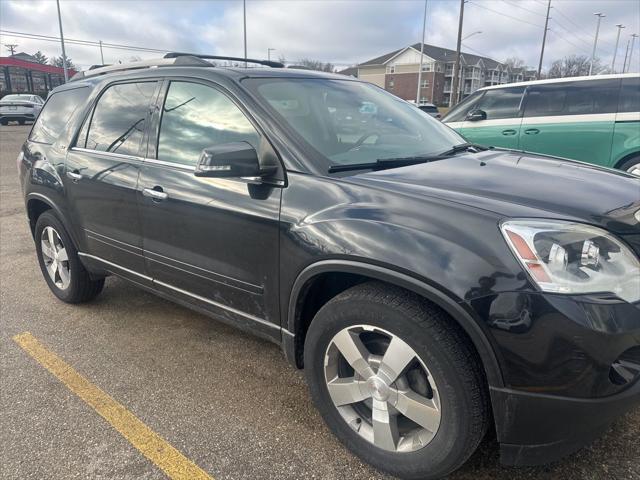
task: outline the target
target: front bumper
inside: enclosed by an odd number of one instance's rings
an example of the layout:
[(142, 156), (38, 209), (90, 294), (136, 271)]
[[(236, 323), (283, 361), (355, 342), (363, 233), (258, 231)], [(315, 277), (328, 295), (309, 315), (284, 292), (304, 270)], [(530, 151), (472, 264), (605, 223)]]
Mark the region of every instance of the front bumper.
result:
[[(600, 435), (613, 420), (640, 403), (640, 305), (633, 305), (614, 298), (602, 296), (569, 296), (523, 292), (506, 292), (473, 300), (469, 303), (484, 321), (502, 369), (504, 386), (489, 386), (502, 462), (513, 465), (536, 465), (550, 462), (575, 451)], [(634, 361), (633, 374), (624, 382), (615, 376), (616, 366), (630, 358)]]

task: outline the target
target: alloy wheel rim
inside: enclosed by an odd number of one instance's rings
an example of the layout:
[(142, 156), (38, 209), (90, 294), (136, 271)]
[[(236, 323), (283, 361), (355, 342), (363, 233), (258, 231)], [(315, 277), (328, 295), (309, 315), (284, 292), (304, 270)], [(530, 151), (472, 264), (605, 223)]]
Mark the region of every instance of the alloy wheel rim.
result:
[(47, 272), (51, 280), (59, 289), (64, 290), (69, 286), (71, 279), (71, 275), (68, 254), (60, 236), (56, 230), (52, 226), (48, 226), (43, 229), (41, 237), (41, 246), (42, 258)]
[(340, 331), (333, 337), (325, 353), (324, 370), (327, 389), (334, 405), (345, 422), (361, 437), (381, 449), (394, 452), (411, 452), (423, 448), (433, 440), (441, 424), (441, 403), (436, 383), (426, 366), (412, 347), (399, 337), (385, 330), (369, 325), (354, 325)]
[(627, 172), (633, 175), (640, 177), (640, 163), (633, 165), (627, 169)]

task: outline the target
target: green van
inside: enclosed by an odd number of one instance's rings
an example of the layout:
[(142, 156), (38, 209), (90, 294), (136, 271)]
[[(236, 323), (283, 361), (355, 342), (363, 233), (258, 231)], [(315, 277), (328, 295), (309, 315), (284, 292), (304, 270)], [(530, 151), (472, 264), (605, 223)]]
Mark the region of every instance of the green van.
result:
[(625, 170), (640, 177), (640, 74), (619, 74), (544, 80), (486, 87), (475, 92), (450, 111), (442, 121), (463, 135), (470, 142), (487, 145), (547, 154)]

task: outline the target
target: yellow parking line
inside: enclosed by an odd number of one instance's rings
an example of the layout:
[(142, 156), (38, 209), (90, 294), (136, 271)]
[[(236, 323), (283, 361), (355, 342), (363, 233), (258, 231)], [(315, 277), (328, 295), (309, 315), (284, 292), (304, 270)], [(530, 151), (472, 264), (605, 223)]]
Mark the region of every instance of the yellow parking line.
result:
[(172, 479), (199, 480), (203, 479), (214, 480), (211, 476), (186, 457), (110, 396), (81, 375), (54, 353), (49, 351), (33, 336), (26, 332), (13, 337), (14, 341), (39, 363), (56, 377), (74, 393), (83, 400), (108, 422), (136, 448), (152, 462), (161, 469)]

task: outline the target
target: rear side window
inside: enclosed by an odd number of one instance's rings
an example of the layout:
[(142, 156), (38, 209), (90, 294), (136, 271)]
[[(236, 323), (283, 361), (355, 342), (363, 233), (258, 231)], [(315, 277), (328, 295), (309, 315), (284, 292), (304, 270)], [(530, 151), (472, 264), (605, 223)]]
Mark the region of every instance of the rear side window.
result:
[(129, 155), (138, 155), (148, 119), (149, 108), (156, 86), (156, 82), (139, 82), (113, 85), (107, 88), (98, 100), (85, 135), (84, 128), (78, 140), (77, 146), (93, 150)]
[(242, 111), (225, 95), (213, 88), (200, 84), (185, 82), (171, 82), (163, 108), (158, 144), (158, 159), (186, 165), (196, 165), (202, 149), (225, 143), (245, 141), (257, 148), (259, 141), (258, 133)]
[(474, 109), (479, 109), (485, 112), (488, 120), (514, 118), (520, 117), (520, 105), (524, 91), (524, 87), (509, 88), (488, 90)]
[(86, 87), (58, 92), (51, 95), (44, 106), (31, 132), (30, 140), (35, 142), (51, 144), (55, 142), (79, 106), (83, 104), (90, 94), (90, 89)]
[(640, 77), (636, 77), (634, 78), (626, 78), (622, 80), (622, 85), (619, 104), (618, 108), (618, 112), (640, 112)]
[(617, 109), (620, 79), (585, 81), (573, 82), (564, 82), (555, 84), (537, 85), (528, 88), (524, 116), (529, 117), (594, 114), (615, 113)]

